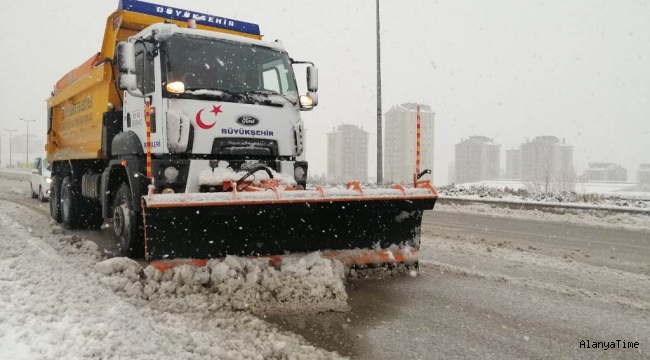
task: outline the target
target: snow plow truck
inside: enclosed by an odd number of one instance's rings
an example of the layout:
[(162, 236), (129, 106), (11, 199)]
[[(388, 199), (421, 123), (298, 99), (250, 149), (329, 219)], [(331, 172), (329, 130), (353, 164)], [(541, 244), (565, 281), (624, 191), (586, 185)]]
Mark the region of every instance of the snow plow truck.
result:
[[(50, 217), (70, 229), (112, 228), (123, 256), (142, 258), (161, 268), (184, 262), (198, 263), (227, 256), (265, 257), (278, 262), (286, 254), (321, 251), (323, 256), (337, 258), (348, 264), (416, 263), (423, 210), (432, 209), (438, 196), (431, 184), (414, 176), (414, 186), (364, 190), (357, 181), (348, 183), (346, 188), (307, 188), (308, 164), (301, 156), (305, 148), (304, 127), (300, 114), (317, 106), (318, 72), (313, 63), (291, 59), (280, 41), (263, 41), (258, 25), (217, 16), (134, 0), (122, 0), (107, 20), (101, 51), (60, 79), (47, 102), (48, 116), (46, 152), (52, 167)], [(300, 96), (293, 70), (301, 67), (306, 74), (307, 92)]]

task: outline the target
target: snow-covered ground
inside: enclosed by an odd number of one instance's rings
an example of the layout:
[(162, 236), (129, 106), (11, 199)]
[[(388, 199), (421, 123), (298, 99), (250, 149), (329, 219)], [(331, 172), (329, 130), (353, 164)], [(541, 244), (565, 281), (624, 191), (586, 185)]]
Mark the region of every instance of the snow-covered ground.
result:
[[(311, 346), (299, 336), (280, 330), (248, 312), (231, 311), (222, 303), (214, 303), (215, 297), (189, 287), (188, 283), (205, 281), (206, 271), (201, 277), (195, 272), (189, 277), (182, 270), (173, 274), (167, 286), (163, 275), (147, 270), (148, 278), (140, 278), (138, 264), (125, 260), (114, 260), (104, 263), (94, 243), (75, 236), (64, 235), (64, 231), (23, 206), (0, 200), (0, 325), (0, 357), (4, 359), (59, 359), (64, 358), (145, 359), (335, 359), (341, 356)], [(242, 285), (239, 272), (231, 273), (234, 263), (225, 266), (214, 263), (210, 279), (223, 275), (228, 278), (220, 284), (232, 289)], [(312, 269), (319, 266), (323, 273), (336, 268), (312, 255)], [(313, 288), (303, 283), (293, 289), (305, 299)], [(147, 286), (155, 287), (157, 275), (161, 280), (157, 298), (147, 291)], [(307, 266), (297, 259), (293, 268), (303, 276)], [(163, 287), (172, 290), (164, 294), (160, 291)], [(276, 279), (282, 287), (288, 283)], [(290, 289), (276, 289), (291, 293)], [(337, 278), (334, 271), (331, 279)], [(138, 284), (145, 284), (141, 290)]]
[(0, 172), (2, 172), (10, 174), (29, 174), (31, 170), (30, 169), (18, 168), (0, 168)]
[(612, 207), (650, 209), (650, 193), (634, 193), (640, 196), (628, 196), (629, 193), (616, 192), (602, 193), (585, 193), (578, 191), (578, 186), (576, 186), (576, 191), (563, 193), (546, 195), (542, 194), (535, 194), (528, 192), (522, 184), (510, 184), (504, 181), (504, 184), (464, 184), (453, 186), (440, 187), (438, 190), (440, 196), (444, 198), (478, 199), (517, 202), (571, 205), (576, 205), (594, 207)]
[[(0, 200), (0, 359), (123, 358), (237, 359), (242, 358), (314, 359), (341, 357), (316, 348), (292, 332), (301, 334), (312, 344), (362, 359), (429, 358), (487, 358), (498, 359), (547, 358), (593, 359), (601, 357), (621, 359), (648, 359), (647, 349), (597, 351), (580, 350), (575, 343), (582, 338), (603, 340), (622, 338), (648, 344), (650, 266), (646, 249), (647, 231), (634, 233), (589, 227), (601, 220), (596, 216), (575, 219), (581, 226), (564, 225), (569, 214), (549, 219), (548, 214), (517, 210), (505, 215), (490, 207), (463, 207), (459, 210), (517, 219), (509, 220), (453, 213), (436, 213), (442, 206), (424, 216), (420, 276), (352, 282), (348, 285), (350, 311), (314, 315), (296, 311), (297, 315), (251, 315), (260, 304), (252, 300), (247, 311), (227, 310), (245, 304), (237, 301), (239, 294), (225, 292), (224, 302), (212, 304), (209, 297), (221, 287), (243, 289), (263, 283), (245, 284), (249, 273), (263, 274), (264, 266), (244, 266), (240, 271), (232, 260), (216, 269), (219, 262), (204, 270), (179, 269), (159, 278), (151, 269), (140, 271), (140, 266), (122, 258), (106, 262), (97, 254), (95, 244), (76, 236), (97, 240), (88, 232), (65, 232), (47, 221), (47, 206), (29, 198), (27, 183), (4, 179), (0, 184), (0, 197), (23, 205)], [(194, 287), (219, 274), (229, 275), (227, 280)], [(445, 223), (432, 223), (431, 217), (449, 217)], [(542, 221), (518, 221), (517, 213), (527, 214), (525, 219)], [(380, 278), (387, 274), (385, 270), (373, 269)], [(146, 293), (147, 285), (154, 289), (158, 285), (158, 292)], [(558, 230), (557, 235), (544, 232), (550, 227)], [(299, 283), (292, 293), (301, 296)], [(160, 292), (163, 287), (174, 292)]]
[(434, 211), (449, 211), (463, 213), (488, 215), (498, 217), (545, 221), (561, 222), (607, 228), (638, 230), (650, 230), (650, 215), (621, 213), (605, 214), (601, 212), (577, 211), (574, 213), (568, 212), (564, 214), (556, 214), (542, 211), (532, 210), (524, 210), (503, 208), (486, 204), (436, 204)]
[[(583, 195), (591, 194), (594, 195), (600, 195), (628, 199), (641, 199), (650, 200), (650, 187), (641, 185), (636, 183), (624, 182), (583, 182), (575, 184), (575, 193)], [(527, 186), (523, 181), (517, 180), (488, 180), (479, 182), (456, 184), (455, 189), (489, 188), (502, 190), (507, 188), (515, 190), (526, 190)]]

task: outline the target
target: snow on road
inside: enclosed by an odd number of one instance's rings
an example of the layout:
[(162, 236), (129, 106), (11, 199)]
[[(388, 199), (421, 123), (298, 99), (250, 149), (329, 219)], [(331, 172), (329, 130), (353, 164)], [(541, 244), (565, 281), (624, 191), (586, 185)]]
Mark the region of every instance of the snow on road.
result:
[(446, 211), (462, 213), (479, 214), (507, 218), (515, 218), (529, 220), (560, 222), (607, 228), (637, 230), (646, 230), (650, 229), (650, 215), (636, 214), (621, 213), (607, 214), (596, 211), (591, 212), (589, 211), (575, 210), (575, 213), (569, 212), (562, 214), (557, 214), (534, 210), (524, 210), (503, 208), (486, 204), (436, 204), (434, 211)]
[(202, 293), (166, 298), (164, 302), (138, 301), (117, 294), (97, 280), (105, 276), (94, 271), (94, 266), (101, 259), (94, 243), (82, 240), (75, 236), (64, 236), (61, 229), (44, 221), (42, 217), (23, 207), (0, 200), (0, 325), (0, 354), (7, 359), (111, 358), (163, 359), (337, 359), (339, 355), (310, 346), (299, 336), (281, 331), (249, 313), (211, 309)]
[(144, 269), (135, 261), (125, 258), (114, 258), (95, 264), (95, 271), (108, 276), (101, 276), (98, 280), (116, 292), (137, 302), (149, 302), (148, 306), (164, 309), (177, 306), (183, 301), (185, 308), (206, 308), (210, 310), (247, 310), (256, 314), (277, 313), (294, 313), (310, 314), (335, 310), (344, 311), (348, 309), (346, 292), (344, 283), (345, 267), (339, 262), (323, 258), (317, 252), (301, 257), (287, 257), (276, 267), (269, 265), (268, 260), (260, 259), (249, 259), (232, 256), (228, 256), (222, 261), (218, 259), (211, 259), (206, 266), (198, 268), (190, 265), (181, 265), (163, 273), (150, 266)]
[(637, 310), (650, 311), (650, 276), (585, 263), (569, 257), (564, 258), (535, 253), (531, 250), (513, 249), (485, 239), (472, 242), (466, 240), (450, 239), (439, 237), (424, 237), (421, 263), (424, 267), (433, 266), (441, 271), (502, 282), (514, 285), (554, 292), (591, 301), (595, 301), (632, 308)]

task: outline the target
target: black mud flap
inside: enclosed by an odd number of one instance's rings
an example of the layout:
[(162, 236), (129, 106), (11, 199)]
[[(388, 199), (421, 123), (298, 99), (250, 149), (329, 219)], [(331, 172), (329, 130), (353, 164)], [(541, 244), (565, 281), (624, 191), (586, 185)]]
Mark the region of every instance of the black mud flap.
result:
[(198, 259), (219, 258), (227, 255), (246, 256), (266, 256), (329, 250), (337, 250), (389, 248), (394, 245), (418, 248), (423, 211), (433, 209), (436, 198), (391, 200), (369, 199), (350, 201), (309, 201), (289, 203), (212, 203), (168, 205), (163, 207), (143, 206), (146, 235), (146, 258), (150, 261), (169, 259)]

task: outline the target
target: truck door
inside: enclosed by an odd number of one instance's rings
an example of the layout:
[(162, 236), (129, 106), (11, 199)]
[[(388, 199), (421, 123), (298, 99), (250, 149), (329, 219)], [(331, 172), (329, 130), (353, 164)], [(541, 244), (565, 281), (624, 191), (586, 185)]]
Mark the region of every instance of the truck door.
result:
[[(161, 123), (162, 117), (160, 115), (161, 109), (161, 100), (160, 83), (157, 79), (156, 73), (154, 65), (157, 58), (152, 58), (150, 49), (152, 45), (139, 42), (135, 46), (135, 54), (136, 74), (138, 82), (138, 88), (142, 94), (149, 97), (151, 101), (151, 143), (153, 153), (160, 153), (162, 150), (163, 140), (163, 127)], [(137, 134), (144, 149), (146, 151), (145, 99), (132, 96), (125, 92), (124, 105), (124, 110), (123, 128), (127, 131), (131, 131)]]

